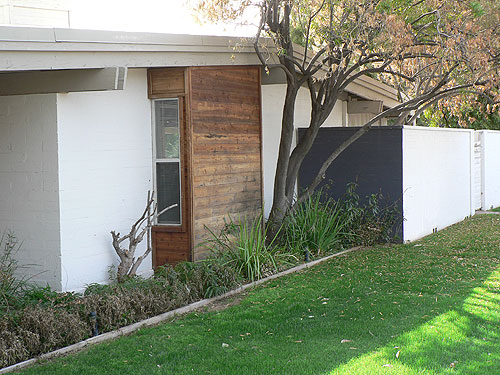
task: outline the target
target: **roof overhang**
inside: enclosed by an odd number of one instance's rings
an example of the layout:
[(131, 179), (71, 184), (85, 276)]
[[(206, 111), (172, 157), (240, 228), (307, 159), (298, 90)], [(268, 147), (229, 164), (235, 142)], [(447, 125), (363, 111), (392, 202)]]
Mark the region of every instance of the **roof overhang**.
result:
[[(75, 70), (113, 68), (132, 68), (231, 65), (257, 65), (261, 64), (254, 50), (253, 41), (248, 38), (234, 37), (125, 32), (70, 29), (0, 26), (0, 72), (63, 70)], [(382, 100), (385, 107), (392, 107), (398, 104), (396, 90), (389, 86), (369, 77), (364, 76), (357, 79), (347, 87), (346, 91), (358, 97), (369, 100)], [(263, 77), (263, 84), (282, 83), (286, 82), (284, 75), (279, 76), (276, 69), (272, 69), (272, 75), (278, 75), (273, 78)], [(304, 50), (299, 46), (295, 46), (298, 56), (304, 55)], [(271, 52), (274, 48), (270, 43), (268, 47)], [(270, 65), (274, 63), (271, 58)]]
[(2, 57), (0, 61), (0, 71), (80, 69), (84, 68), (135, 67), (203, 66), (208, 65), (261, 65), (248, 39), (213, 36), (205, 36), (101, 31), (90, 30), (34, 28), (0, 26), (0, 50)]

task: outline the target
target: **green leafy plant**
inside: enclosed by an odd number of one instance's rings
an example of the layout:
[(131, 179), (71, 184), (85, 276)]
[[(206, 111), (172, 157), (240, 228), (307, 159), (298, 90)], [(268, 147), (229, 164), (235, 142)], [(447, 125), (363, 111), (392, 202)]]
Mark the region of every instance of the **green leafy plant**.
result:
[(347, 238), (346, 238), (351, 245), (373, 245), (377, 243), (384, 243), (395, 242), (397, 238), (396, 228), (402, 219), (399, 206), (397, 201), (384, 204), (385, 198), (381, 192), (371, 194), (370, 196), (366, 197), (367, 204), (361, 204), (359, 196), (356, 191), (357, 187), (357, 183), (349, 183), (344, 196), (341, 200), (341, 208), (345, 214)]
[(210, 298), (225, 293), (239, 284), (239, 276), (236, 270), (229, 264), (225, 264), (219, 259), (215, 258), (198, 262), (181, 262), (174, 267), (177, 277), (182, 284), (186, 286), (193, 300), (204, 298)]
[(284, 247), (295, 253), (300, 253), (307, 251), (318, 255), (324, 252), (327, 252), (337, 247), (341, 246), (347, 234), (345, 230), (348, 223), (345, 216), (348, 215), (343, 209), (342, 205), (332, 199), (326, 199), (320, 190), (313, 194), (303, 201), (296, 204), (294, 208), (285, 218), (283, 229), (282, 242)]
[(219, 235), (209, 230), (211, 234), (211, 239), (207, 241), (206, 246), (211, 250), (213, 257), (220, 258), (225, 265), (230, 265), (246, 280), (254, 281), (273, 273), (278, 270), (277, 258), (285, 258), (285, 254), (279, 254), (275, 245), (276, 239), (279, 233), (272, 238), (267, 238), (267, 229), (263, 221), (262, 213), (252, 220), (249, 220), (241, 218), (236, 222), (229, 218), (229, 221)]
[(74, 301), (80, 296), (76, 293), (70, 292), (65, 292), (63, 293), (55, 291), (48, 285), (44, 287), (33, 285), (24, 291), (23, 296), (23, 302), (26, 304), (34, 304), (56, 306), (56, 305), (65, 306)]

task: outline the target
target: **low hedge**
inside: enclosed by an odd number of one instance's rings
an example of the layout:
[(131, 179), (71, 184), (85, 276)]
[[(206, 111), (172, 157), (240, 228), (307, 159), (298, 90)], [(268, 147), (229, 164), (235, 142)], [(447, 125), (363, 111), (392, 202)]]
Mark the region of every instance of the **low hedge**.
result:
[(93, 284), (88, 287), (83, 295), (72, 293), (57, 293), (47, 288), (35, 288), (26, 291), (18, 305), (23, 306), (13, 310), (2, 311), (0, 317), (0, 367), (4, 367), (83, 340), (92, 336), (96, 325), (99, 333), (107, 332), (188, 304), (198, 300), (222, 294), (236, 287), (241, 281), (237, 273), (230, 267), (213, 260), (196, 263), (181, 263), (174, 267), (169, 266), (161, 267), (154, 277), (147, 279), (133, 278), (122, 284), (105, 285)]

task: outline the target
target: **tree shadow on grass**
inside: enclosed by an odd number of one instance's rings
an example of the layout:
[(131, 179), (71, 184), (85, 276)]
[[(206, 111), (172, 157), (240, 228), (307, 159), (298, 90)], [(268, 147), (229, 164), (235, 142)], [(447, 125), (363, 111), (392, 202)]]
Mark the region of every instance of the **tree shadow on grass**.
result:
[(500, 374), (500, 269), (494, 272), (482, 286), (474, 288), (470, 296), (466, 299), (461, 307), (449, 311), (436, 317), (428, 322), (394, 339), (392, 343), (374, 351), (355, 358), (327, 373), (329, 374), (460, 374), (475, 375)]

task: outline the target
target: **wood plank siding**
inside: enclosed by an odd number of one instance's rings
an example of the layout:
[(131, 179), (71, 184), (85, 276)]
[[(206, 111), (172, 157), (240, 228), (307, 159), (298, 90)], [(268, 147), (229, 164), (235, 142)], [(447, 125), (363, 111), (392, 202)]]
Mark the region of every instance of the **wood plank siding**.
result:
[(183, 188), (186, 224), (182, 230), (162, 225), (154, 227), (153, 235), (155, 266), (167, 263), (175, 263), (182, 260), (197, 260), (206, 257), (207, 249), (201, 244), (209, 238), (207, 227), (216, 233), (224, 226), (224, 218), (253, 217), (262, 209), (261, 119), (260, 68), (253, 66), (220, 66), (216, 67), (201, 67), (149, 69), (149, 98), (185, 97), (185, 139), (183, 143), (185, 154), (183, 166), (185, 172), (187, 192)]
[(159, 68), (153, 68), (148, 70), (148, 95), (150, 99), (159, 98), (170, 98), (185, 95), (185, 68), (171, 68), (167, 69)]
[(193, 203), (193, 227), (194, 231), (193, 246), (193, 259), (201, 259), (207, 255), (207, 250), (201, 245), (209, 236), (206, 226), (216, 233), (221, 230), (228, 215), (234, 218), (255, 216), (262, 206), (261, 132), (260, 68), (250, 66), (227, 66), (225, 67), (193, 67), (189, 69), (190, 119), (192, 133)]

